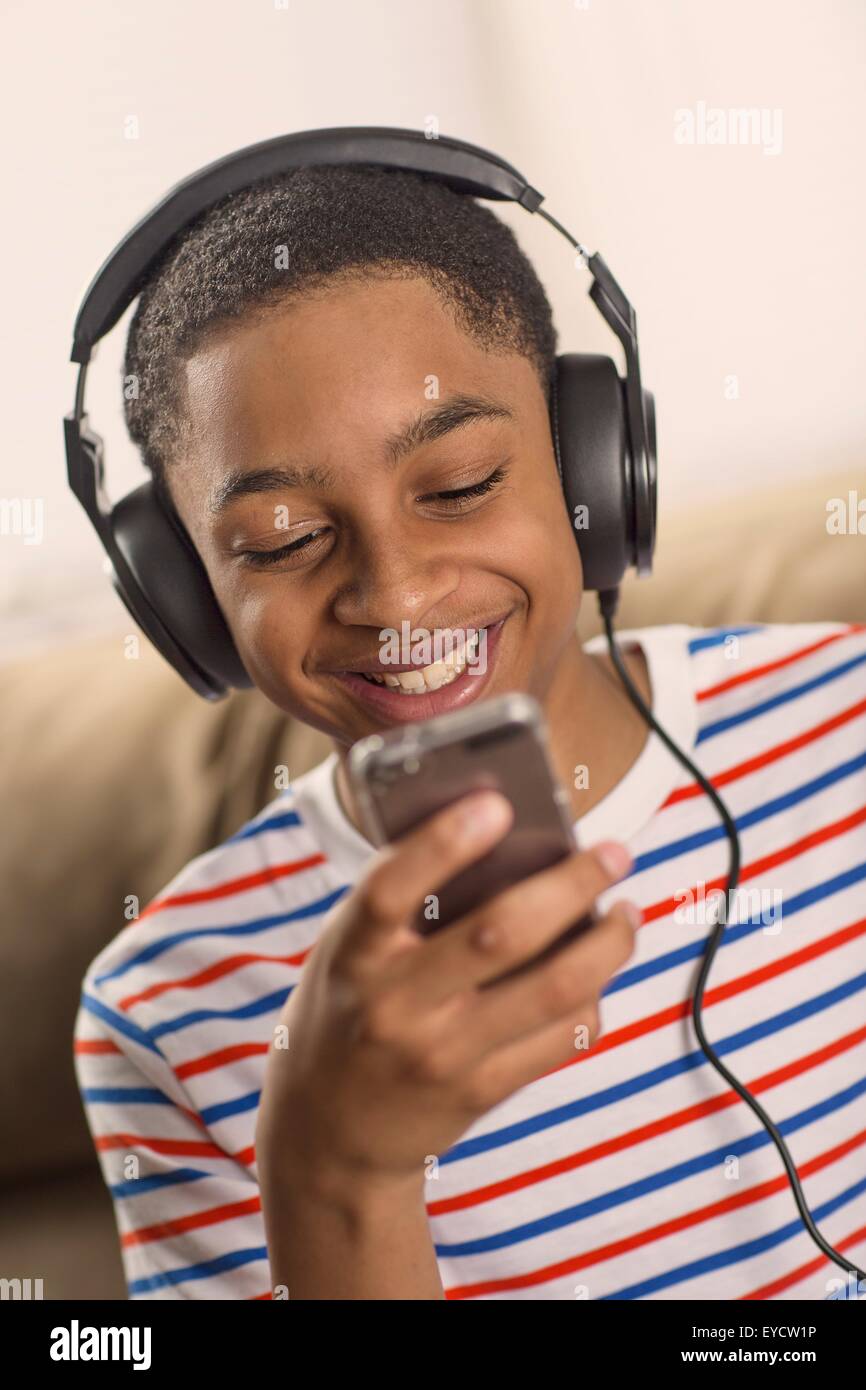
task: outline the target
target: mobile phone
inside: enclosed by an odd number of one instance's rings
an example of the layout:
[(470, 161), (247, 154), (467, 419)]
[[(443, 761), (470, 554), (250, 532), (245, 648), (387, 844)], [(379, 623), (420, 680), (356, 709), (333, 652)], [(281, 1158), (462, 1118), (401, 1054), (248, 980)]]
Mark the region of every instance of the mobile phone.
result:
[[(477, 790), (493, 789), (508, 797), (514, 811), (511, 827), (498, 843), (434, 892), (419, 910), (412, 926), (425, 936), (444, 927), (518, 881), (556, 863), (576, 849), (569, 800), (551, 768), (544, 715), (537, 700), (525, 693), (511, 693), (427, 720), (403, 725), (363, 738), (351, 747), (348, 765), (367, 837), (379, 847), (400, 837), (460, 797)], [(587, 927), (592, 919), (583, 917), (566, 931), (567, 940)]]

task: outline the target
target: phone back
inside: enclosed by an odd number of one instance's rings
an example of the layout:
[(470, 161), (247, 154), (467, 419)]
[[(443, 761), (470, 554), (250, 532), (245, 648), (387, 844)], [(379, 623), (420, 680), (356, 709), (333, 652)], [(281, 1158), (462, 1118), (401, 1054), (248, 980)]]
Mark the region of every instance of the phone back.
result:
[(466, 793), (483, 789), (499, 790), (512, 803), (514, 818), (508, 833), (490, 850), (440, 888), (420, 911), (414, 926), (425, 934), (444, 927), (482, 902), (529, 875), (553, 864), (576, 848), (567, 796), (557, 783), (550, 764), (540, 706), (531, 696), (506, 695), (474, 707), (362, 740), (352, 751), (350, 767), (369, 834), (379, 844), (395, 840)]

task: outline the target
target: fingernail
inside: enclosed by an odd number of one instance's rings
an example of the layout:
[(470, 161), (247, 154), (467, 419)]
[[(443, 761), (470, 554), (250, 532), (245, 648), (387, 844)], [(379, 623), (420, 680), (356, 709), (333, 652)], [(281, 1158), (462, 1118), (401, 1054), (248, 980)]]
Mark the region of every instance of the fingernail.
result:
[(642, 911), (638, 905), (632, 901), (628, 900), (623, 900), (621, 905), (633, 929), (636, 931), (643, 925), (643, 916)]
[(505, 826), (510, 818), (510, 803), (501, 794), (484, 792), (466, 799), (457, 812), (457, 826), (460, 831), (468, 835), (484, 834)]
[(594, 852), (606, 873), (614, 879), (621, 879), (632, 866), (632, 857), (626, 846), (617, 841), (607, 841), (595, 846)]

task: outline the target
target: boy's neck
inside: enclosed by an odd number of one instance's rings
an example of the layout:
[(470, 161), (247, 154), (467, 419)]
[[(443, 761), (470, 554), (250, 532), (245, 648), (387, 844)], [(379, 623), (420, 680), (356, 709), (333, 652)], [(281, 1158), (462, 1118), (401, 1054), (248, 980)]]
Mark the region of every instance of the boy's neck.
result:
[[(607, 652), (595, 654), (585, 652), (576, 638), (561, 662), (544, 706), (552, 761), (559, 780), (569, 794), (575, 820), (582, 817), (599, 802), (624, 778), (646, 745), (649, 730), (628, 697)], [(652, 708), (653, 699), (647, 664), (641, 647), (623, 651), (625, 666), (647, 705)]]
[[(580, 819), (618, 784), (636, 761), (647, 740), (649, 730), (629, 700), (607, 653), (591, 654), (584, 651), (576, 634), (560, 663), (544, 704), (551, 758), (557, 777), (570, 796), (574, 819)], [(347, 773), (348, 747), (338, 744), (337, 787), (339, 801), (354, 827), (362, 832)], [(641, 695), (651, 709), (653, 701), (647, 665), (641, 648), (623, 651), (624, 662)]]

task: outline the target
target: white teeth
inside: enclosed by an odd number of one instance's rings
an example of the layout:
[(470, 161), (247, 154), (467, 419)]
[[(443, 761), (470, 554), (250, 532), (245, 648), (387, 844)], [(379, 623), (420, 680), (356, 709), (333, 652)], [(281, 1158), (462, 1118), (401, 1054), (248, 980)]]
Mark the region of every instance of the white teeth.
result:
[(403, 672), (377, 674), (363, 673), (366, 679), (399, 691), (403, 695), (413, 695), (437, 690), (454, 681), (464, 672), (476, 653), (480, 642), (480, 631), (476, 631), (459, 651), (454, 646), (447, 655), (425, 667)]

